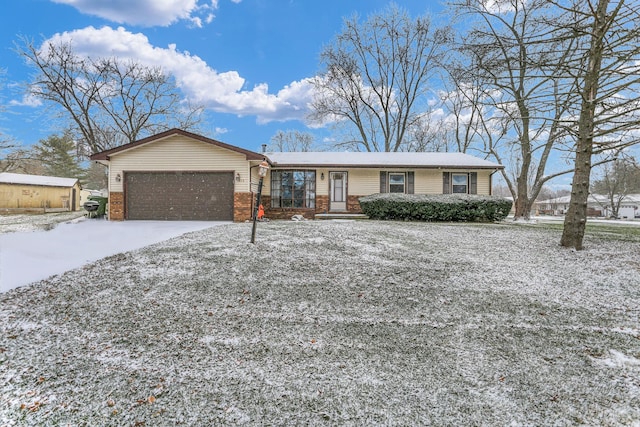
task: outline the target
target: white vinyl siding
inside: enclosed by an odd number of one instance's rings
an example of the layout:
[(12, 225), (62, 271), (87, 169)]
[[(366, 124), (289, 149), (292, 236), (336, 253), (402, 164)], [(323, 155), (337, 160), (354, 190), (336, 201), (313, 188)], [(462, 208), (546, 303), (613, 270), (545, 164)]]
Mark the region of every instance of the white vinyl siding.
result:
[[(183, 136), (175, 135), (163, 140), (156, 141), (124, 151), (111, 156), (110, 161), (110, 191), (115, 192), (122, 192), (124, 180), (123, 171), (234, 171), (234, 180), (236, 173), (240, 173), (240, 180), (235, 182), (235, 192), (249, 192), (249, 164), (245, 155)], [(115, 179), (119, 173), (121, 178), (120, 183)]]
[(492, 171), (480, 170), (477, 174), (477, 194), (482, 195), (490, 195), (491, 191), (490, 184), (491, 180), (490, 176)]
[(358, 195), (360, 196), (378, 193), (380, 192), (380, 169), (348, 169), (348, 195)]
[(441, 171), (435, 170), (415, 170), (415, 187), (414, 194), (442, 194), (442, 175)]
[[(351, 195), (361, 196), (373, 194), (380, 192), (380, 172), (385, 169), (363, 169), (359, 168), (347, 169), (348, 175), (348, 194)], [(442, 176), (443, 170), (437, 169), (406, 169), (406, 170), (395, 168), (386, 170), (389, 172), (404, 172), (412, 171), (415, 173), (414, 184), (414, 194), (442, 194), (443, 178)], [(329, 171), (332, 169), (310, 169), (317, 171), (316, 178), (316, 194), (325, 196), (329, 194)], [(477, 194), (486, 195), (490, 195), (490, 176), (492, 171), (484, 170), (477, 170)], [(269, 194), (270, 187), (269, 180), (269, 174), (264, 180), (263, 194)], [(468, 170), (450, 170), (454, 173), (468, 173)], [(325, 180), (321, 179), (321, 173), (325, 173)], [(255, 183), (258, 180), (256, 172), (254, 179)]]

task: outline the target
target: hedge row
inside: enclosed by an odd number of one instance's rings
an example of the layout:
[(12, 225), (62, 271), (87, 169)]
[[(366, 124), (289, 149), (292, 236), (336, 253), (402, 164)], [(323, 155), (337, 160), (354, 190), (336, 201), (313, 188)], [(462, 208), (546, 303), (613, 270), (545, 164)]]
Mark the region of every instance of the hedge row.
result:
[(511, 201), (502, 197), (460, 194), (432, 195), (421, 195), (385, 193), (366, 196), (359, 199), (362, 210), (371, 219), (394, 220), (445, 221), (493, 222), (503, 220), (508, 214), (512, 205)]

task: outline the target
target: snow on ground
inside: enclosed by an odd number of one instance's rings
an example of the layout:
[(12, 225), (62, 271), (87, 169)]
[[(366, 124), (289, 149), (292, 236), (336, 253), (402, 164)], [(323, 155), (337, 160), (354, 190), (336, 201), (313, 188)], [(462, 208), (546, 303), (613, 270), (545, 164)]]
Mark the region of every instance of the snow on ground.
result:
[(61, 223), (79, 221), (83, 220), (84, 215), (81, 210), (76, 212), (64, 212), (58, 213), (34, 214), (0, 215), (0, 234), (18, 232), (26, 232), (50, 230), (54, 228)]
[(80, 212), (59, 214), (0, 216), (0, 292), (5, 292), (16, 287), (47, 278), (81, 266), (107, 256), (139, 248), (189, 232), (207, 228), (219, 223), (193, 221), (189, 222), (146, 221), (124, 222), (112, 222), (99, 219), (87, 219)]
[(587, 234), (584, 252), (559, 248), (560, 232), (552, 227), (521, 225), (434, 224), (362, 221), (272, 222), (258, 224), (257, 245), (249, 244), (251, 224), (232, 224), (191, 233), (135, 251), (115, 255), (56, 277), (0, 294), (0, 425), (460, 425), (636, 425), (640, 419), (640, 258), (640, 235)]

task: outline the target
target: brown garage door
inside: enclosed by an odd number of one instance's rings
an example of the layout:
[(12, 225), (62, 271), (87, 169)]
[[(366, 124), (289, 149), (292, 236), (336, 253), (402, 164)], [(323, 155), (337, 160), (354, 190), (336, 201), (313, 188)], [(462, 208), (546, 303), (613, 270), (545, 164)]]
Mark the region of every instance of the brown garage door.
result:
[(127, 219), (148, 220), (233, 220), (234, 185), (232, 172), (126, 172), (125, 177), (125, 206)]

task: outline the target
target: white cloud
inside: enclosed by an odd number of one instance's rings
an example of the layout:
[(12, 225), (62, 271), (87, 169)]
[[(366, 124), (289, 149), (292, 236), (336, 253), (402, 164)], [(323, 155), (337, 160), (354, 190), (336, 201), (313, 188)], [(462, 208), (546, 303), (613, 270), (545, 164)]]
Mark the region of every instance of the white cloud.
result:
[[(52, 0), (53, 2), (70, 5), (82, 13), (97, 16), (118, 23), (125, 23), (144, 26), (168, 26), (180, 20), (187, 20), (197, 27), (201, 27), (203, 22), (210, 23), (213, 18), (212, 11), (218, 8), (218, 0), (211, 0), (207, 1), (201, 0)], [(235, 4), (240, 1), (232, 0)]]
[(38, 107), (42, 105), (42, 100), (39, 98), (31, 94), (25, 94), (21, 100), (13, 100), (9, 101), (9, 105), (14, 106), (15, 106)]
[(55, 44), (70, 42), (77, 54), (93, 58), (114, 56), (124, 59), (131, 59), (148, 66), (158, 66), (174, 77), (178, 86), (189, 100), (197, 104), (202, 104), (208, 109), (218, 112), (235, 114), (241, 116), (256, 115), (258, 123), (265, 123), (275, 121), (302, 120), (307, 112), (312, 96), (312, 88), (309, 78), (293, 82), (283, 88), (276, 93), (270, 93), (267, 83), (258, 84), (251, 89), (245, 89), (245, 79), (236, 71), (218, 72), (196, 55), (179, 51), (174, 43), (163, 49), (152, 45), (144, 34), (130, 32), (121, 27), (116, 29), (106, 26), (99, 29), (91, 27), (55, 35), (47, 41)]

